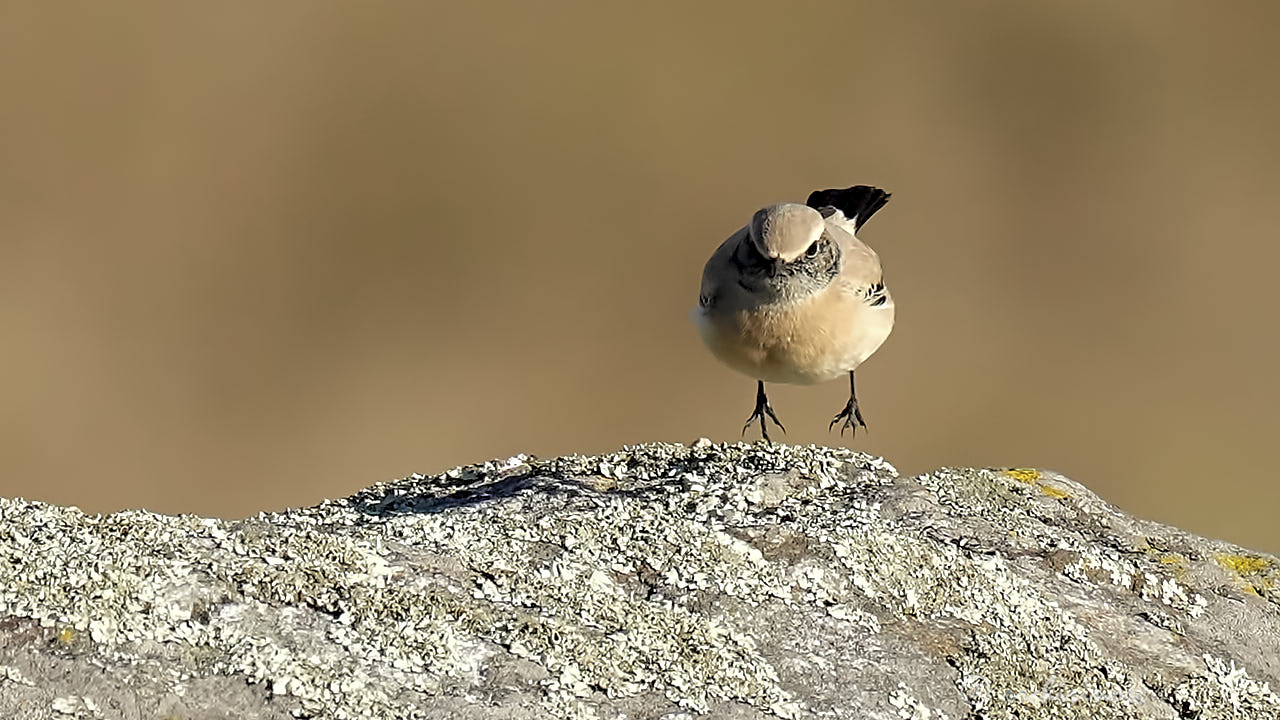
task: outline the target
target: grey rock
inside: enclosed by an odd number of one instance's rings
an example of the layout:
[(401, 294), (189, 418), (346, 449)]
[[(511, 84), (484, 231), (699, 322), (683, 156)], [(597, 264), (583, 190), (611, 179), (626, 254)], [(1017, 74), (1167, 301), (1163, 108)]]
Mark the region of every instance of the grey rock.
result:
[(311, 508), (230, 521), (132, 511), (103, 516), (23, 500), (0, 500), (0, 717), (33, 718), (687, 718), (850, 718), (928, 720), (971, 718), (1280, 718), (1280, 699), (1268, 686), (1280, 677), (1280, 559), (1128, 516), (1061, 475), (1035, 470), (947, 469), (907, 479), (882, 460), (846, 450), (780, 445), (717, 445), (701, 440), (692, 446), (649, 444), (597, 457), (515, 458), (384, 484)]

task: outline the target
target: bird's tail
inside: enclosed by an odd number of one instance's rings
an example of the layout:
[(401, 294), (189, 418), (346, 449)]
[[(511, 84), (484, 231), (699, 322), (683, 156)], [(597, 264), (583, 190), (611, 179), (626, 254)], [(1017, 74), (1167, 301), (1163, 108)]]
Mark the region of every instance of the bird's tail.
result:
[(873, 214), (887, 203), (891, 195), (880, 188), (864, 185), (859, 185), (844, 189), (830, 189), (813, 191), (805, 204), (816, 209), (824, 207), (834, 207), (855, 223), (855, 231), (860, 228)]

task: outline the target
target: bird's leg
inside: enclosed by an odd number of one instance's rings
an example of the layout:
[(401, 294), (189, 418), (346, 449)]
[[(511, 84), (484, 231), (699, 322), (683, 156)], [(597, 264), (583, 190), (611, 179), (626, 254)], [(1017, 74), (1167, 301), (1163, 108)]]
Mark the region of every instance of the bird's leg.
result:
[(771, 419), (785, 433), (785, 428), (775, 414), (765, 393), (763, 380), (758, 381), (755, 409), (744, 426), (743, 435), (753, 422), (759, 421), (763, 439), (767, 442), (770, 441), (767, 429), (767, 420)]
[(829, 430), (833, 428), (836, 423), (842, 420), (841, 436), (847, 428), (852, 430), (855, 437), (858, 424), (866, 431), (867, 426), (860, 412), (854, 381), (854, 372), (850, 370), (850, 397), (845, 407), (830, 423)]

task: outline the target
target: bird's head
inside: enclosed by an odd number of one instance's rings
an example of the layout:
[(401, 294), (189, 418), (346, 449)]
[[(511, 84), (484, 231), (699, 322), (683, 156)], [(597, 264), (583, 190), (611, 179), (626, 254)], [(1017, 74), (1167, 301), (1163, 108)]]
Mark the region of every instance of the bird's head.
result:
[(839, 246), (827, 235), (824, 217), (816, 209), (800, 204), (784, 203), (763, 208), (755, 213), (735, 254), (735, 262), (741, 273), (738, 284), (750, 293), (757, 304), (800, 299), (825, 287), (838, 272), (841, 260)]
[(758, 253), (765, 259), (777, 265), (792, 263), (807, 256), (813, 257), (817, 252), (824, 228), (824, 219), (818, 211), (808, 206), (794, 203), (781, 203), (760, 209), (754, 215), (749, 227), (749, 238)]

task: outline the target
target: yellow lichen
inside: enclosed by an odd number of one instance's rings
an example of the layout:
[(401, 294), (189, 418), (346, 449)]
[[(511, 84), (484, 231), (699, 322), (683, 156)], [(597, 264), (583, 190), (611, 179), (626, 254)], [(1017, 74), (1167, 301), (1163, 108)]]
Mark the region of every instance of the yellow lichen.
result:
[(1178, 553), (1166, 552), (1161, 552), (1157, 558), (1157, 562), (1166, 566), (1170, 566), (1173, 576), (1177, 578), (1182, 578), (1186, 575), (1188, 568), (1187, 559)]
[(56, 637), (56, 641), (59, 645), (66, 646), (71, 645), (76, 639), (78, 634), (73, 628), (67, 627), (63, 627), (58, 633)]
[(1070, 495), (1067, 491), (1055, 486), (1044, 483), (1042, 474), (1038, 470), (1029, 468), (1010, 468), (1003, 471), (1006, 475), (1018, 481), (1026, 484), (1037, 485), (1041, 493), (1047, 496), (1058, 499), (1069, 497)]
[(1054, 486), (1046, 484), (1041, 484), (1039, 487), (1041, 493), (1047, 496), (1059, 499), (1069, 497), (1069, 493), (1066, 491)]
[(1240, 575), (1259, 574), (1269, 569), (1272, 564), (1270, 560), (1254, 556), (1227, 554), (1223, 554), (1215, 557), (1220, 565)]
[(1041, 476), (1038, 470), (1026, 468), (1012, 468), (1006, 470), (1005, 474), (1021, 482), (1030, 484), (1036, 482)]

